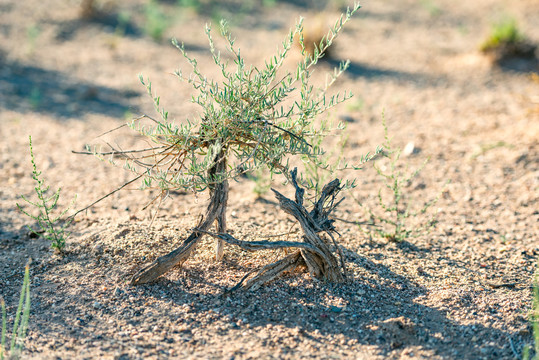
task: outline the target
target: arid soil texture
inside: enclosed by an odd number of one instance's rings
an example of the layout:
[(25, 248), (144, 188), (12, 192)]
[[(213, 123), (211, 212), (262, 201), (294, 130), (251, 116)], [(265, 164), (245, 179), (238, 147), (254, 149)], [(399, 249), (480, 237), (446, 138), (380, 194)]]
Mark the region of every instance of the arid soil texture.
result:
[[(90, 156), (73, 154), (88, 144), (117, 144), (127, 149), (141, 140), (126, 128), (97, 137), (141, 114), (155, 115), (153, 105), (137, 75), (150, 79), (161, 103), (178, 122), (199, 110), (190, 102), (191, 89), (172, 75), (180, 66), (187, 75), (191, 69), (168, 39), (177, 37), (207, 76), (219, 77), (219, 69), (212, 63), (203, 24), (227, 16), (242, 53), (256, 67), (273, 54), (300, 15), (309, 23), (328, 25), (340, 16), (339, 6), (331, 3), (322, 11), (314, 1), (245, 2), (186, 9), (173, 1), (159, 1), (149, 8), (145, 0), (96, 2), (97, 8), (85, 13), (80, 1), (2, 0), (0, 10), (0, 293), (7, 303), (8, 324), (12, 324), (26, 262), (30, 258), (32, 312), (23, 357), (33, 359), (520, 359), (524, 346), (533, 342), (530, 314), (539, 247), (539, 70), (535, 59), (514, 59), (500, 66), (478, 50), (496, 21), (511, 16), (531, 42), (539, 43), (539, 3), (535, 1), (366, 1), (335, 43), (330, 58), (320, 63), (313, 80), (320, 83), (340, 60), (351, 59), (350, 67), (330, 91), (352, 90), (356, 97), (329, 112), (329, 119), (346, 121), (345, 138), (338, 134), (328, 139), (327, 149), (354, 162), (384, 142), (383, 116), (395, 146), (407, 149), (398, 163), (414, 170), (430, 159), (418, 175), (402, 191), (412, 209), (439, 198), (426, 214), (410, 218), (409, 228), (418, 229), (436, 212), (438, 224), (399, 243), (369, 234), (370, 228), (353, 224), (369, 220), (368, 209), (380, 214), (377, 195), (384, 182), (372, 167), (335, 174), (344, 179), (356, 178), (358, 186), (348, 191), (334, 214), (342, 248), (349, 277), (345, 283), (333, 284), (318, 281), (301, 268), (253, 291), (221, 295), (249, 272), (285, 256), (284, 251), (247, 252), (227, 245), (223, 262), (213, 261), (213, 240), (204, 240), (189, 260), (149, 285), (131, 286), (128, 279), (143, 265), (176, 248), (199, 220), (207, 204), (208, 194), (174, 193), (162, 204), (152, 223), (157, 208), (142, 209), (157, 193), (139, 190), (136, 182), (75, 217), (63, 257), (54, 253), (45, 239), (30, 236), (26, 226), (36, 224), (16, 209), (21, 194), (33, 199), (34, 189), (27, 137), (32, 135), (38, 168), (52, 189), (62, 188), (59, 207), (63, 208), (78, 194), (73, 210), (82, 208), (130, 180), (134, 174)], [(244, 240), (300, 240), (300, 229), (278, 206), (270, 191), (257, 198), (252, 180), (242, 179), (232, 183), (227, 217), (231, 235)], [(161, 37), (153, 32), (149, 14), (157, 8), (167, 20)], [(292, 198), (293, 189), (276, 176), (272, 186)], [(288, 61), (291, 69), (302, 56), (295, 49)], [(387, 168), (388, 162), (380, 158), (379, 165)]]

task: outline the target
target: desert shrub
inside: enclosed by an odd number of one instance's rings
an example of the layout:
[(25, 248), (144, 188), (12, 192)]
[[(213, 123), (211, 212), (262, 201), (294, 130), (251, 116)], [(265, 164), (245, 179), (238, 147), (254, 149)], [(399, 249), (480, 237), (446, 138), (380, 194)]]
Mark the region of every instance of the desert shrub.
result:
[[(153, 145), (144, 149), (123, 151), (118, 149), (103, 152), (88, 149), (95, 155), (115, 154), (126, 159), (125, 167), (137, 175), (133, 180), (142, 179), (144, 188), (156, 188), (163, 199), (171, 191), (181, 189), (195, 192), (210, 191), (210, 202), (206, 214), (195, 230), (178, 249), (158, 259), (135, 275), (132, 283), (142, 283), (151, 281), (187, 258), (202, 235), (207, 234), (212, 223), (217, 222), (219, 234), (226, 234), (226, 210), (230, 180), (265, 167), (271, 175), (280, 174), (294, 183), (299, 195), (303, 200), (303, 191), (290, 170), (290, 160), (295, 157), (321, 168), (329, 168), (319, 139), (343, 127), (334, 127), (318, 116), (351, 97), (351, 93), (328, 95), (328, 89), (348, 67), (348, 62), (343, 62), (328, 78), (325, 84), (317, 88), (311, 84), (312, 70), (344, 26), (359, 8), (357, 3), (352, 9), (348, 9), (329, 30), (311, 55), (306, 53), (304, 40), (302, 34), (303, 22), (302, 18), (286, 37), (276, 55), (267, 60), (262, 67), (247, 66), (225, 22), (221, 21), (220, 32), (226, 43), (226, 49), (234, 63), (224, 60), (215, 45), (210, 25), (206, 27), (211, 55), (222, 76), (222, 81), (210, 79), (201, 72), (196, 59), (189, 56), (184, 46), (174, 40), (174, 44), (192, 67), (192, 74), (186, 77), (180, 69), (176, 73), (178, 78), (190, 84), (196, 92), (191, 101), (201, 107), (200, 115), (177, 124), (170, 120), (168, 112), (161, 107), (160, 97), (156, 95), (150, 81), (139, 76), (154, 101), (155, 107), (160, 117), (156, 119), (145, 115), (131, 122), (129, 126)], [(295, 71), (284, 71), (283, 64), (290, 51), (297, 35), (304, 57), (297, 65)], [(223, 237), (216, 237), (216, 260), (223, 257)], [(370, 158), (367, 154), (357, 166), (347, 164), (343, 167), (357, 169)], [(332, 199), (340, 187), (333, 184), (332, 191), (324, 196)], [(316, 214), (325, 213), (320, 208)]]

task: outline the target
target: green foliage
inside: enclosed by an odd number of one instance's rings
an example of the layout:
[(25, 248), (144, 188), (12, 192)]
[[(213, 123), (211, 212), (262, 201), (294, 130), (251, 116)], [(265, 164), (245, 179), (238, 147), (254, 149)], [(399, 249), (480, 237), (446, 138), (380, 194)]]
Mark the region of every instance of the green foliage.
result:
[(192, 8), (198, 11), (202, 5), (200, 0), (177, 0), (178, 6), (183, 7)]
[[(33, 167), (32, 176), (36, 183), (35, 190), (38, 200), (34, 202), (30, 200), (23, 195), (20, 196), (24, 201), (39, 211), (38, 215), (33, 215), (26, 211), (17, 202), (17, 206), (22, 213), (35, 220), (38, 224), (44, 237), (51, 242), (51, 247), (60, 253), (62, 253), (65, 247), (65, 241), (69, 235), (66, 231), (66, 227), (71, 223), (72, 218), (70, 218), (61, 225), (59, 224), (60, 220), (70, 208), (70, 206), (61, 212), (56, 217), (51, 214), (56, 208), (60, 195), (61, 187), (56, 192), (49, 196), (48, 193), (50, 186), (46, 186), (44, 181), (41, 177), (41, 171), (38, 172), (33, 151), (31, 135), (29, 138), (29, 145), (31, 161)], [(30, 228), (30, 231), (40, 237), (40, 231)], [(71, 205), (74, 203), (74, 199)]]
[(349, 102), (346, 107), (348, 111), (353, 112), (358, 112), (363, 110), (365, 106), (365, 104), (364, 100), (360, 97), (356, 97), (354, 100)]
[(431, 17), (435, 17), (440, 16), (442, 12), (441, 8), (437, 5), (435, 1), (431, 0), (420, 0), (420, 5), (429, 13)]
[(7, 321), (6, 308), (4, 300), (1, 296), (0, 298), (0, 302), (2, 310), (2, 327), (0, 349), (0, 360), (2, 360), (9, 354), (9, 359), (19, 359), (28, 327), (31, 303), (30, 302), (30, 289), (29, 270), (30, 260), (25, 268), (25, 273), (17, 310), (15, 316), (9, 350), (6, 348), (7, 326)]
[(404, 189), (419, 174), (426, 164), (428, 159), (415, 171), (409, 171), (407, 164), (403, 170), (400, 163), (401, 149), (392, 147), (391, 139), (388, 134), (388, 130), (384, 117), (383, 124), (385, 133), (384, 152), (389, 162), (387, 172), (374, 161), (373, 166), (379, 176), (383, 179), (384, 187), (379, 190), (377, 198), (379, 209), (375, 211), (372, 209), (367, 209), (371, 219), (371, 225), (375, 225), (373, 232), (380, 237), (396, 242), (402, 242), (410, 237), (418, 235), (434, 226), (436, 222), (436, 214), (432, 215), (429, 219), (424, 221), (419, 227), (412, 228), (408, 219), (423, 215), (437, 202), (438, 197), (431, 201), (423, 203), (419, 210), (413, 210), (412, 206), (416, 201), (405, 194)]
[[(140, 76), (140, 80), (147, 88), (161, 118), (155, 119), (145, 116), (131, 122), (129, 126), (154, 144), (146, 149), (113, 152), (128, 158), (124, 166), (143, 178), (143, 188), (160, 188), (164, 196), (169, 190), (184, 189), (199, 192), (229, 179), (236, 179), (243, 174), (265, 167), (273, 174), (282, 174), (289, 176), (289, 157), (297, 156), (322, 168), (330, 166), (322, 161), (324, 152), (318, 140), (336, 130), (326, 120), (316, 121), (317, 116), (351, 97), (351, 93), (328, 96), (327, 91), (348, 66), (348, 62), (344, 62), (328, 76), (325, 85), (315, 88), (310, 82), (313, 68), (345, 24), (360, 7), (357, 3), (352, 9), (343, 14), (316, 48), (313, 56), (306, 54), (302, 36), (302, 19), (287, 35), (276, 55), (267, 60), (261, 68), (246, 65), (225, 22), (221, 22), (220, 32), (226, 43), (226, 49), (234, 64), (223, 58), (215, 45), (210, 26), (205, 27), (211, 54), (222, 75), (221, 81), (210, 79), (203, 75), (196, 60), (188, 55), (183, 45), (173, 42), (192, 67), (192, 75), (185, 77), (181, 70), (176, 71), (178, 78), (190, 84), (195, 91), (191, 101), (201, 107), (200, 113), (179, 123), (170, 120), (168, 112), (161, 107), (159, 96), (155, 95), (151, 82)], [(297, 34), (305, 57), (292, 73), (282, 69), (285, 59), (289, 53)], [(209, 176), (210, 170), (220, 160), (227, 164), (226, 171)], [(105, 155), (94, 150), (95, 155)]]
[(489, 151), (498, 148), (506, 147), (507, 148), (514, 148), (514, 146), (504, 141), (496, 141), (498, 142), (490, 143), (484, 143), (479, 145), (479, 149), (472, 154), (470, 158), (475, 159), (485, 154)]
[(524, 37), (518, 28), (516, 20), (512, 18), (507, 18), (493, 25), (491, 32), (488, 37), (483, 43), (480, 48), (482, 51), (486, 51), (493, 50), (501, 46), (510, 44), (514, 44), (523, 41)]
[[(305, 173), (299, 181), (305, 184), (310, 188), (315, 190), (315, 198), (318, 198), (324, 185), (332, 178), (337, 171), (345, 167), (344, 165), (344, 151), (347, 141), (347, 136), (343, 134), (338, 143), (332, 149), (332, 151), (322, 154), (314, 161), (308, 158), (304, 158)], [(321, 146), (324, 139), (321, 135), (319, 138), (315, 139), (315, 143), (317, 146)], [(345, 186), (348, 187), (352, 187), (356, 184), (348, 182)]]
[(145, 7), (145, 24), (144, 28), (146, 33), (153, 39), (156, 41), (161, 41), (163, 37), (164, 33), (170, 25), (170, 20), (160, 6), (155, 0), (150, 0)]
[(530, 356), (530, 352), (531, 348), (529, 345), (525, 346), (523, 350), (523, 360), (539, 360), (539, 293), (538, 274), (536, 273), (533, 290), (533, 301), (531, 315), (531, 320), (532, 324), (534, 345), (533, 349), (535, 353), (533, 357)]

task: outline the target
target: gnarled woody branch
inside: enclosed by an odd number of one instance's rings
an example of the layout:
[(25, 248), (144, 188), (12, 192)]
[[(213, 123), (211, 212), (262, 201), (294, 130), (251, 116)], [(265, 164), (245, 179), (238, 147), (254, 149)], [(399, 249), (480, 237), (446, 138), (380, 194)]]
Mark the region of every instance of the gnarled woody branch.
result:
[[(245, 241), (239, 240), (224, 232), (226, 226), (218, 226), (218, 233), (212, 233), (208, 231), (212, 223), (219, 220), (226, 208), (228, 189), (228, 182), (218, 184), (212, 191), (211, 199), (205, 216), (191, 234), (180, 247), (168, 254), (159, 258), (133, 276), (131, 284), (142, 284), (153, 280), (187, 258), (202, 236), (206, 234), (215, 237), (218, 243), (225, 242), (252, 251), (263, 249), (298, 248), (299, 250), (274, 263), (265, 266), (253, 277), (246, 281), (252, 272), (248, 273), (239, 283), (230, 290), (257, 288), (261, 285), (276, 278), (285, 272), (293, 269), (301, 265), (306, 265), (312, 275), (324, 280), (334, 282), (340, 282), (344, 280), (346, 272), (342, 254), (333, 237), (332, 233), (336, 231), (333, 225), (333, 220), (329, 218), (329, 214), (343, 200), (335, 201), (337, 194), (341, 190), (340, 181), (336, 179), (324, 186), (320, 196), (312, 211), (308, 212), (303, 205), (304, 199), (304, 189), (299, 186), (296, 180), (297, 168), (291, 172), (291, 179), (295, 189), (295, 201), (289, 199), (272, 188), (279, 202), (281, 209), (295, 218), (301, 225), (303, 232), (303, 242), (277, 241)], [(319, 234), (323, 232), (328, 233), (341, 259), (341, 268), (336, 257), (331, 250), (328, 241)], [(217, 160), (216, 167), (225, 166)]]
[[(281, 208), (286, 212), (297, 219), (303, 230), (303, 242), (275, 241), (241, 241), (228, 234), (217, 234), (197, 229), (202, 232), (233, 245), (238, 246), (246, 250), (253, 251), (262, 249), (299, 248), (299, 250), (274, 263), (265, 266), (256, 275), (245, 282), (252, 272), (248, 273), (238, 284), (227, 292), (231, 292), (239, 289), (254, 289), (266, 282), (273, 280), (284, 272), (291, 270), (300, 265), (306, 265), (313, 275), (324, 280), (335, 282), (340, 282), (344, 280), (346, 272), (342, 255), (331, 233), (336, 231), (333, 225), (333, 220), (329, 219), (329, 214), (342, 200), (335, 203), (335, 198), (340, 189), (340, 181), (336, 179), (325, 186), (312, 211), (308, 213), (303, 204), (304, 191), (296, 182), (296, 168), (291, 172), (292, 182), (296, 189), (294, 202), (277, 191), (272, 189), (276, 195)], [(325, 231), (332, 239), (341, 259), (341, 267), (324, 238), (318, 234)]]
[[(153, 262), (139, 270), (131, 279), (131, 284), (138, 285), (153, 281), (170, 270), (175, 266), (184, 262), (190, 255), (204, 234), (212, 225), (216, 220), (218, 224), (218, 231), (224, 233), (226, 230), (226, 224), (225, 213), (228, 199), (229, 187), (228, 181), (224, 181), (216, 184), (210, 189), (210, 202), (207, 208), (205, 216), (201, 219), (197, 227), (199, 231), (193, 231), (188, 238), (183, 241), (182, 245), (171, 252), (158, 258)], [(226, 169), (226, 163), (223, 151), (216, 155), (214, 164), (210, 170), (208, 176), (215, 176), (223, 173)], [(216, 248), (216, 257), (219, 261), (223, 254), (223, 247), (222, 240), (217, 239), (215, 246)]]

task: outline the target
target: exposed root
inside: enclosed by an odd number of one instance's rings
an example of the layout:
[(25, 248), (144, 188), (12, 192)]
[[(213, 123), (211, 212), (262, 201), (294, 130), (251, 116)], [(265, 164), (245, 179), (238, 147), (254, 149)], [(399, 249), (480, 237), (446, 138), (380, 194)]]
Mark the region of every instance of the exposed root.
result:
[[(346, 271), (343, 254), (338, 246), (332, 233), (337, 233), (333, 224), (335, 220), (329, 219), (329, 213), (343, 200), (335, 201), (338, 193), (341, 189), (338, 178), (324, 186), (320, 196), (309, 213), (303, 205), (304, 190), (296, 182), (297, 170), (291, 172), (292, 183), (295, 188), (295, 201), (289, 199), (277, 191), (272, 189), (279, 203), (281, 209), (295, 218), (301, 225), (303, 232), (302, 242), (284, 241), (245, 241), (239, 240), (226, 233), (226, 221), (225, 214), (228, 195), (228, 183), (217, 184), (212, 190), (210, 203), (205, 216), (191, 234), (180, 247), (168, 254), (159, 258), (135, 274), (131, 280), (131, 284), (143, 284), (154, 280), (168, 271), (174, 266), (186, 260), (203, 235), (210, 235), (216, 239), (216, 258), (221, 259), (224, 242), (237, 246), (249, 251), (265, 249), (294, 248), (299, 250), (274, 263), (265, 266), (253, 277), (248, 279), (253, 272), (248, 273), (238, 284), (228, 291), (255, 289), (279, 276), (283, 273), (293, 269), (300, 265), (306, 265), (312, 275), (322, 280), (333, 282), (343, 282), (346, 276)], [(218, 233), (213, 233), (208, 230), (216, 220)], [(340, 262), (334, 254), (332, 246), (340, 258)], [(331, 240), (326, 237), (320, 235), (325, 232)]]
[[(304, 189), (300, 188), (296, 181), (296, 170), (291, 172), (292, 182), (296, 189), (294, 202), (273, 189), (281, 207), (284, 211), (296, 218), (302, 227), (304, 233), (303, 238), (304, 242), (276, 241), (241, 241), (228, 234), (217, 234), (206, 232), (207, 234), (248, 251), (254, 251), (262, 249), (299, 248), (299, 250), (274, 263), (265, 266), (253, 277), (246, 281), (253, 272), (249, 272), (242, 280), (226, 293), (241, 289), (245, 290), (258, 288), (263, 284), (276, 278), (285, 272), (293, 269), (300, 265), (306, 265), (312, 275), (323, 280), (333, 282), (343, 282), (346, 276), (346, 270), (343, 255), (331, 232), (336, 232), (333, 225), (333, 220), (329, 219), (329, 214), (341, 201), (335, 202), (336, 195), (340, 190), (340, 183), (338, 179), (331, 182), (324, 187), (320, 197), (311, 212), (307, 212), (303, 205)], [(331, 250), (329, 242), (318, 234), (325, 232), (329, 235), (340, 258), (340, 264), (336, 257)]]
[[(156, 259), (155, 261), (141, 269), (132, 277), (130, 282), (133, 286), (151, 282), (167, 272), (175, 266), (184, 262), (190, 255), (192, 251), (203, 236), (217, 220), (219, 232), (226, 233), (226, 222), (225, 215), (228, 198), (229, 186), (227, 180), (216, 184), (211, 190), (210, 201), (206, 213), (197, 226), (198, 231), (193, 231), (187, 239), (185, 239), (181, 246), (169, 253)], [(216, 158), (215, 164), (210, 170), (210, 176), (221, 173), (226, 169), (226, 163), (221, 153)], [(223, 257), (223, 247), (222, 240), (216, 239), (216, 259), (219, 260)]]

